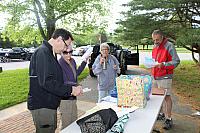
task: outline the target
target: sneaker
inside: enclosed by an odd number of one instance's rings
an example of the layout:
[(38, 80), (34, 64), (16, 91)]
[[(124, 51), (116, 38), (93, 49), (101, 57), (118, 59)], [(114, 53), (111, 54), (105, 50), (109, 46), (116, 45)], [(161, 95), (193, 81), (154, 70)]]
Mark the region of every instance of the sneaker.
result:
[(171, 119), (166, 119), (164, 123), (164, 127), (163, 128), (167, 130), (171, 129), (173, 125), (173, 123), (172, 119), (170, 120)]
[(159, 113), (158, 118), (157, 116), (157, 120), (165, 120), (165, 116), (164, 113)]

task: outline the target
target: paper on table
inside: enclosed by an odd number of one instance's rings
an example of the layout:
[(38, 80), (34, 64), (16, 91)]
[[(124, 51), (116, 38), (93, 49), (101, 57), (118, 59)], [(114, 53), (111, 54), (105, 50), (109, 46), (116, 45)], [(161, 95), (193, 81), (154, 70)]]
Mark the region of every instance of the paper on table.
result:
[(84, 88), (83, 90), (83, 94), (84, 93), (92, 90), (89, 88)]
[[(120, 117), (124, 115), (129, 113), (133, 113), (135, 110), (139, 108), (139, 107), (134, 106), (130, 108), (124, 108), (118, 107), (116, 113), (117, 111), (117, 116)], [(115, 110), (114, 108), (113, 110)]]
[(135, 106), (130, 108), (125, 108), (119, 107), (118, 108), (117, 103), (114, 103), (103, 101), (101, 103), (97, 103), (97, 107), (98, 105), (99, 109), (103, 109), (112, 108), (116, 113), (118, 117), (120, 117), (124, 115), (125, 114), (127, 114), (133, 112), (137, 109), (140, 108)]
[(107, 96), (103, 98), (102, 101), (110, 102), (114, 103), (117, 103), (117, 98), (111, 97), (112, 96)]
[(81, 58), (83, 59), (81, 60), (85, 60), (89, 58), (88, 57), (92, 54), (93, 50), (93, 47), (90, 47), (84, 54)]

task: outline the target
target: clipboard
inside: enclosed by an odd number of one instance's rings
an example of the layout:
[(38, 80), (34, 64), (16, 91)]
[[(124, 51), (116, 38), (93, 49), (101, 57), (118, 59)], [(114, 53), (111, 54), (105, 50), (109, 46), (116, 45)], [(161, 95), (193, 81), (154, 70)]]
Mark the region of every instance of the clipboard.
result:
[(152, 95), (164, 95), (166, 90), (162, 88), (152, 88)]

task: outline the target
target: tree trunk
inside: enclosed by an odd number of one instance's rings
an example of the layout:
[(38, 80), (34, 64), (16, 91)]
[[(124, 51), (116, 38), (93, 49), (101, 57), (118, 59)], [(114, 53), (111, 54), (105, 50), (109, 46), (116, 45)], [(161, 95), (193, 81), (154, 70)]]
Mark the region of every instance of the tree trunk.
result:
[(37, 21), (38, 27), (42, 36), (45, 41), (47, 38), (45, 34), (44, 29), (43, 30), (42, 25), (40, 19), (39, 12), (36, 6), (37, 4), (40, 8), (41, 6), (41, 5), (39, 1), (35, 0), (33, 2), (34, 11)]
[[(193, 61), (199, 65), (200, 65), (200, 45), (192, 45), (192, 51), (193, 49), (192, 54)], [(194, 55), (196, 53), (198, 53), (199, 56), (197, 60)], [(198, 52), (193, 52), (196, 51)]]
[(50, 39), (55, 29), (55, 21), (49, 20), (45, 23), (47, 23), (47, 38)]

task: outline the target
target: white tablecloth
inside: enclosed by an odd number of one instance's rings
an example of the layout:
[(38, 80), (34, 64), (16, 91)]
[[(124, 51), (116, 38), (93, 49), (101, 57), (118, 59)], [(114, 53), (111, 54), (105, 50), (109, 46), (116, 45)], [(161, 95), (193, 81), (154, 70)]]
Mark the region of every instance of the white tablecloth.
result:
[[(165, 96), (156, 95), (152, 95), (151, 94), (150, 99), (147, 103), (146, 107), (142, 109), (142, 108), (136, 110), (135, 112), (131, 113), (130, 112), (130, 117), (128, 122), (126, 124), (124, 128), (124, 133), (151, 133), (155, 122), (159, 113), (161, 106)], [(81, 133), (81, 131), (79, 127), (76, 123), (77, 122), (73, 122), (73, 123), (61, 131), (61, 133)]]

